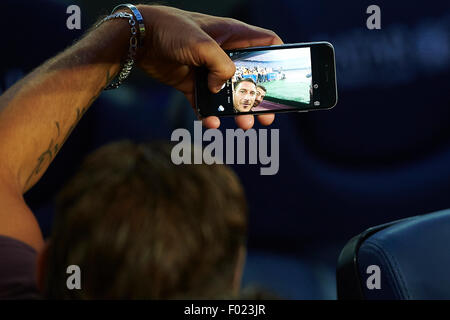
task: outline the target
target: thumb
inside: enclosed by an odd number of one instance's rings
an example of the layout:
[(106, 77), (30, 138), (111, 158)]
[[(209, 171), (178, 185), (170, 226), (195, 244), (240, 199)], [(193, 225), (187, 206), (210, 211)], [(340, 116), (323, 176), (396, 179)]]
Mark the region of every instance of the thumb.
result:
[(236, 69), (235, 65), (229, 57), (217, 43), (213, 40), (208, 43), (208, 47), (204, 47), (201, 53), (203, 57), (204, 65), (208, 68), (209, 72), (208, 77), (208, 87), (211, 92), (216, 93), (220, 90), (223, 85), (228, 79), (232, 78), (235, 73)]

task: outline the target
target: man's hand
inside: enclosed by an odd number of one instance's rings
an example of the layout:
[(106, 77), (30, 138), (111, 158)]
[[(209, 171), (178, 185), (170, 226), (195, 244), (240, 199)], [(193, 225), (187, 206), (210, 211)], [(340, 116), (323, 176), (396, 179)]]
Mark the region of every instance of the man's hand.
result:
[[(256, 46), (277, 45), (283, 43), (279, 37), (272, 31), (249, 25), (235, 19), (217, 17), (185, 11), (170, 7), (141, 5), (137, 7), (143, 16), (148, 31), (144, 48), (140, 54), (138, 63), (150, 76), (183, 92), (193, 107), (194, 103), (194, 67), (205, 66), (209, 69), (208, 85), (210, 90), (215, 93), (219, 91), (222, 85), (235, 74), (235, 65), (223, 50)], [(254, 120), (252, 115), (236, 116), (237, 125), (243, 129), (248, 129), (253, 126)], [(211, 116), (203, 120), (204, 125), (209, 128), (217, 128), (220, 124), (219, 118)], [(259, 121), (264, 125), (270, 125), (274, 119), (273, 113), (258, 116)]]

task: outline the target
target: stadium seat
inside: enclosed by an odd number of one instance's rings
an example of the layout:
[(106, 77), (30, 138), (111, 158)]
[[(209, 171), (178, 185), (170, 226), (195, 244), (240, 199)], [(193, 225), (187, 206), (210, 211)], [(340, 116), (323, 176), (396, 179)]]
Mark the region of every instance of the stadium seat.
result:
[(416, 216), (388, 223), (370, 228), (350, 240), (342, 251), (338, 260), (337, 273), (337, 289), (338, 299), (363, 299), (367, 300), (390, 299), (400, 300), (433, 299), (450, 299), (450, 252), (448, 248), (450, 241), (450, 209), (427, 214)]

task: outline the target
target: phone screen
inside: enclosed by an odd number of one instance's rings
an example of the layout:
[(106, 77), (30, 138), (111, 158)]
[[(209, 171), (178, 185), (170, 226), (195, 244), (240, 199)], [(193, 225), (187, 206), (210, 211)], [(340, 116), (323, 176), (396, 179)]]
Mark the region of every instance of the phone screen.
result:
[(302, 108), (309, 107), (312, 97), (312, 81), (311, 52), (310, 47), (279, 50), (275, 50), (255, 51), (235, 53), (229, 53), (230, 57), (236, 66), (236, 73), (232, 79), (233, 105), (235, 112), (263, 111), (270, 111), (283, 109)]
[[(334, 97), (336, 93), (335, 82), (329, 80), (335, 80), (334, 67), (334, 51), (331, 47), (319, 42), (315, 47), (307, 44), (287, 45), (273, 47), (251, 48), (227, 51), (230, 58), (235, 64), (236, 71), (233, 77), (227, 81), (217, 94), (212, 94), (207, 88), (207, 70), (201, 69), (197, 72), (196, 89), (197, 109), (202, 116), (215, 115), (228, 115), (300, 111), (308, 111), (315, 108), (330, 108), (328, 100), (333, 100), (333, 96), (321, 100), (321, 94), (333, 95), (333, 91), (328, 88), (334, 86)], [(324, 55), (324, 47), (328, 52)], [(328, 102), (323, 104), (322, 100)]]

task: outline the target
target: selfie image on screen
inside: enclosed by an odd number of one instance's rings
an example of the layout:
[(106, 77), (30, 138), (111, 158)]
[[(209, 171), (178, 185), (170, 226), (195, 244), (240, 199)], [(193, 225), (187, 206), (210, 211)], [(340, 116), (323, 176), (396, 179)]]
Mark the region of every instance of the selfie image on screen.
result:
[(310, 48), (298, 48), (230, 53), (230, 57), (236, 65), (236, 73), (232, 79), (233, 97), (233, 104), (235, 112), (265, 111), (309, 107), (312, 91), (311, 87), (312, 83), (311, 57)]

